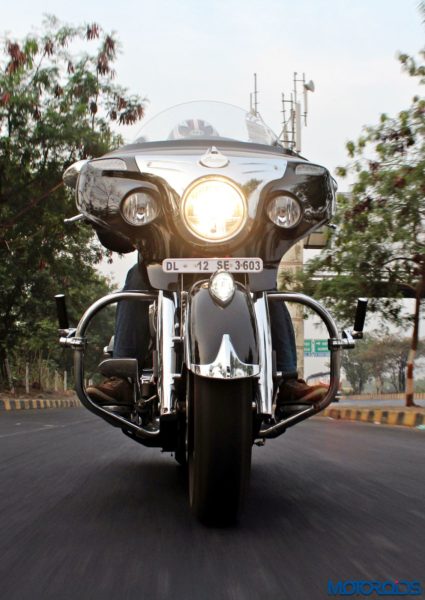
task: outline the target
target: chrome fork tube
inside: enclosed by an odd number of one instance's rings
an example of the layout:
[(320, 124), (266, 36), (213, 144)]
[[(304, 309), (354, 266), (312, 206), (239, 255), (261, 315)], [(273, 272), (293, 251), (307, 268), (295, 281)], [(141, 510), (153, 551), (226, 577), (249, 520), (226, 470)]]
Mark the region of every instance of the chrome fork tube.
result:
[(272, 348), (270, 321), (267, 298), (266, 293), (262, 293), (254, 302), (254, 309), (256, 317), (258, 336), (260, 371), (259, 381), (258, 385), (259, 389), (259, 401), (258, 412), (267, 415), (272, 415), (273, 393), (273, 371)]
[(158, 297), (157, 341), (158, 373), (158, 393), (160, 401), (160, 416), (172, 414), (175, 410), (173, 388), (176, 365), (176, 359), (174, 347), (176, 306), (175, 295), (171, 298), (165, 295), (161, 290)]

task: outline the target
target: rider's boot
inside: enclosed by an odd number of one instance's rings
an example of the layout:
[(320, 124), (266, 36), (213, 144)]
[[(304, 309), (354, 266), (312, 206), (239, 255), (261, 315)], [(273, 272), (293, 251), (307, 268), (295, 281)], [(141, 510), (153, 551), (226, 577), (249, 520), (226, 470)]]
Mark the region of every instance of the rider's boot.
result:
[(321, 401), (328, 391), (328, 386), (324, 384), (320, 384), (309, 386), (303, 379), (291, 378), (286, 380), (280, 385), (276, 403), (276, 417), (282, 418), (299, 410), (308, 406), (315, 406)]
[(106, 408), (108, 408), (117, 412), (131, 412), (134, 402), (133, 386), (125, 379), (116, 377), (112, 377), (107, 379), (97, 386), (91, 386), (87, 387), (86, 391), (90, 398), (97, 404)]

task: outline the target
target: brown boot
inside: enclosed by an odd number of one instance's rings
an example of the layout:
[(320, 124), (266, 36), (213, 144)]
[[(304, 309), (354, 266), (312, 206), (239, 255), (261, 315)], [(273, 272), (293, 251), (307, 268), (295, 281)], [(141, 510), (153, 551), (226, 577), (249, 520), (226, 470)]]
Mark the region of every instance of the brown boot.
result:
[(288, 379), (280, 385), (277, 402), (278, 407), (296, 404), (307, 404), (314, 405), (320, 402), (328, 391), (328, 386), (321, 384), (309, 386), (303, 379)]
[(90, 398), (96, 403), (103, 406), (111, 405), (112, 406), (132, 406), (134, 401), (133, 396), (133, 386), (125, 379), (115, 377), (111, 377), (98, 386), (89, 386), (86, 391)]

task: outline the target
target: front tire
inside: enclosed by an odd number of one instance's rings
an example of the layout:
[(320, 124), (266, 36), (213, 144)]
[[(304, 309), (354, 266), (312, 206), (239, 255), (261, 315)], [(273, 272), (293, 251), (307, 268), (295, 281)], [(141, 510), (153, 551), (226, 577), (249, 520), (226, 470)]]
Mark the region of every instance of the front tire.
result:
[(203, 523), (214, 525), (227, 525), (233, 523), (238, 517), (249, 482), (253, 436), (253, 411), (252, 407), (253, 393), (253, 383), (251, 379), (235, 380), (224, 380), (210, 379), (194, 376), (192, 392), (189, 397), (188, 434), (189, 489), (191, 510)]

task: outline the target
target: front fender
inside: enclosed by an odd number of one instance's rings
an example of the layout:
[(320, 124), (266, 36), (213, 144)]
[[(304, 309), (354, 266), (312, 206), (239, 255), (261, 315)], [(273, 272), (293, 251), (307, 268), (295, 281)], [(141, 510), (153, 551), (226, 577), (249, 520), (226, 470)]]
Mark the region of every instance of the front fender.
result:
[(189, 292), (185, 324), (185, 338), (186, 342), (185, 355), (187, 368), (192, 372), (200, 376), (218, 379), (235, 379), (260, 376), (260, 367), (257, 330), (254, 310), (250, 295), (242, 285), (237, 282), (235, 294), (231, 302), (224, 307), (217, 304), (210, 295), (208, 288), (208, 282), (197, 282)]

